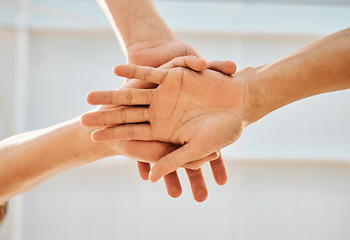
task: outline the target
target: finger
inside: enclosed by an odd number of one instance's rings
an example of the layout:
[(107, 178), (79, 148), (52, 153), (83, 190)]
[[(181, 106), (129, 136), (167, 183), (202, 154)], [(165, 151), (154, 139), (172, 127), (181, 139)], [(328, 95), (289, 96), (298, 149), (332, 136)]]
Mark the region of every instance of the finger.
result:
[(176, 145), (163, 142), (153, 141), (118, 141), (119, 144), (120, 154), (132, 159), (139, 161), (151, 163), (154, 163), (159, 159), (165, 155), (173, 151), (179, 147), (179, 146)]
[(147, 181), (148, 179), (149, 173), (151, 168), (149, 163), (141, 162), (142, 161), (137, 161), (137, 165), (140, 177), (144, 180)]
[(216, 61), (209, 62), (208, 65), (208, 69), (214, 70), (220, 72), (221, 72), (227, 75), (231, 75), (235, 73), (237, 68), (235, 63), (231, 61), (227, 60), (226, 61), (214, 60)]
[(169, 62), (164, 64), (159, 68), (168, 69), (179, 67), (188, 68), (197, 71), (203, 71), (207, 69), (207, 63), (206, 61), (195, 56), (185, 56), (183, 57), (179, 57), (175, 58)]
[[(169, 175), (164, 176), (164, 181), (168, 195), (174, 198), (175, 198), (179, 197), (182, 193), (182, 188), (177, 174), (176, 171), (168, 174)], [(138, 161), (137, 163), (139, 174), (142, 179), (147, 181), (148, 179), (149, 174), (150, 170), (150, 164), (148, 163)], [(169, 145), (170, 146), (161, 151), (161, 156), (172, 151), (177, 148), (175, 146)], [(142, 149), (142, 145), (138, 145), (138, 150)], [(147, 150), (153, 152), (155, 151), (152, 151), (152, 146), (148, 146), (151, 147)], [(154, 142), (154, 144), (160, 144), (155, 142)], [(144, 142), (143, 145), (148, 142)], [(164, 142), (162, 145), (165, 146)], [(149, 153), (147, 154), (151, 154), (153, 153)]]
[(149, 112), (148, 108), (142, 107), (119, 107), (113, 109), (97, 111), (84, 114), (81, 118), (81, 124), (86, 127), (93, 127), (108, 126), (120, 124), (131, 123), (140, 123), (149, 121)]
[(170, 153), (164, 156), (157, 161), (151, 170), (149, 177), (150, 181), (152, 182), (156, 182), (162, 177), (171, 172), (176, 170), (179, 167), (189, 162), (190, 162), (203, 158), (206, 154), (196, 148), (190, 147), (192, 146), (188, 143)]
[(210, 161), (210, 164), (212, 172), (215, 182), (219, 185), (224, 185), (227, 181), (227, 175), (226, 168), (220, 152), (220, 156), (216, 160)]
[(194, 161), (186, 164), (182, 166), (183, 168), (187, 169), (196, 170), (200, 169), (202, 165), (207, 161), (203, 160), (196, 160), (198, 161)]
[(153, 90), (151, 89), (123, 89), (125, 90), (102, 91), (98, 91), (90, 92), (87, 96), (87, 102), (92, 105), (120, 105), (118, 106), (125, 105), (148, 105), (152, 102)]
[(187, 169), (196, 170), (200, 168), (204, 163), (209, 161), (216, 160), (219, 156), (219, 152), (216, 152), (202, 159), (191, 162), (184, 165), (182, 167)]
[(207, 188), (205, 182), (201, 169), (195, 170), (186, 169), (186, 172), (190, 183), (191, 189), (194, 199), (198, 202), (202, 202), (207, 198), (208, 194)]
[(135, 89), (152, 89), (157, 88), (158, 85), (153, 83), (141, 81), (136, 79), (132, 79), (120, 87), (119, 89), (126, 89), (130, 88)]
[(174, 171), (164, 176), (164, 181), (168, 195), (174, 198), (175, 198), (179, 197), (182, 193), (182, 189), (179, 178), (176, 171)]
[(114, 69), (114, 73), (119, 76), (128, 78), (141, 80), (146, 82), (150, 82), (158, 84), (160, 84), (166, 76), (168, 72), (168, 70), (164, 69), (159, 69), (150, 67), (131, 65), (117, 65)]
[(91, 134), (91, 139), (96, 142), (102, 141), (119, 140), (136, 140), (149, 141), (153, 140), (152, 132), (151, 129), (150, 124), (144, 123), (140, 124), (130, 124), (120, 125), (109, 128), (100, 129), (95, 131)]

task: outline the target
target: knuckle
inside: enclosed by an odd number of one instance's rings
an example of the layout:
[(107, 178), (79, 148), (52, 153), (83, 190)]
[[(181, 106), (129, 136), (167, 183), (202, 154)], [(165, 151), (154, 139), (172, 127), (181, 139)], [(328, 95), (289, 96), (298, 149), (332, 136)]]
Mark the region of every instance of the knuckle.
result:
[(132, 97), (132, 93), (131, 89), (128, 89), (126, 94), (126, 98), (127, 104), (131, 104), (133, 96)]
[(150, 136), (149, 136), (151, 140), (154, 140), (154, 138), (151, 125), (149, 123), (148, 126)]
[(200, 181), (203, 179), (203, 175), (201, 171), (202, 170), (196, 169), (192, 170), (189, 171), (187, 170), (188, 177), (189, 179), (192, 183)]
[(149, 120), (149, 116), (148, 109), (147, 108), (143, 108), (143, 120), (148, 121)]
[(147, 95), (147, 99), (146, 100), (149, 105), (152, 103), (154, 90), (153, 90), (149, 91), (149, 93)]
[(131, 124), (132, 125), (128, 125), (129, 135), (130, 140), (134, 140), (135, 136), (134, 133), (135, 135), (135, 130), (133, 125)]
[(176, 159), (168, 157), (169, 156), (165, 156), (164, 159), (165, 164), (166, 162), (166, 167), (168, 170), (169, 171), (175, 171), (178, 167), (176, 163), (177, 161)]
[(110, 105), (114, 102), (116, 101), (115, 96), (112, 91), (108, 94), (110, 94), (109, 101), (109, 105)]
[(108, 123), (108, 114), (104, 111), (102, 111), (102, 123), (103, 125), (107, 125)]
[(134, 79), (136, 74), (137, 68), (136, 66), (133, 66), (133, 69), (131, 79)]
[(126, 109), (123, 107), (121, 107), (120, 112), (120, 121), (121, 123), (125, 123), (126, 121)]
[(144, 79), (146, 79), (144, 80), (150, 79), (152, 71), (152, 67), (151, 69), (150, 67), (148, 71), (145, 71)]

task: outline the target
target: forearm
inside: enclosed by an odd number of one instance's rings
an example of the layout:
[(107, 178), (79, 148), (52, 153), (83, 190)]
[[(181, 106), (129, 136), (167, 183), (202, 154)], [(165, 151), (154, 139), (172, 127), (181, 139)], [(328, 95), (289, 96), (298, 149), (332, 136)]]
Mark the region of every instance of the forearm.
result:
[(90, 137), (91, 131), (81, 126), (78, 118), (61, 124), (44, 129), (20, 134), (4, 140), (0, 142), (0, 204), (4, 203), (8, 199), (33, 187), (47, 178), (65, 170), (105, 157), (117, 154), (106, 147), (106, 144), (101, 144), (91, 141)]
[(97, 1), (105, 13), (113, 27), (123, 49), (125, 50), (137, 43), (144, 42), (151, 44), (160, 41), (167, 41), (175, 39), (174, 35), (160, 16), (157, 11), (151, 0), (97, 0)]
[(256, 78), (248, 81), (249, 97), (250, 95), (247, 118), (248, 123), (254, 122), (276, 109), (293, 102), (313, 95), (350, 88), (350, 29), (346, 29), (319, 40), (294, 53), (274, 62), (255, 69)]

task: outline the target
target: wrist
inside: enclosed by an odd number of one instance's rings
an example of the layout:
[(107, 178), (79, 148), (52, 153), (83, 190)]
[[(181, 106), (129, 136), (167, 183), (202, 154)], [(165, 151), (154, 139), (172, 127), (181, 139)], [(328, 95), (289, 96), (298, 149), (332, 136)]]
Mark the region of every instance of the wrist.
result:
[[(158, 49), (160, 49), (164, 48), (165, 50), (170, 48), (170, 47), (174, 45), (174, 49), (175, 49), (177, 45), (181, 44), (177, 39), (173, 37), (172, 37), (167, 38), (159, 39), (161, 38), (139, 41), (135, 42), (127, 47), (126, 46), (125, 52), (127, 59), (128, 63), (132, 64), (143, 65), (150, 65), (146, 63), (153, 62), (152, 59), (153, 57), (160, 58), (158, 57), (163, 58), (165, 57), (163, 56), (167, 54), (163, 51), (161, 56), (159, 56)], [(140, 64), (140, 59), (146, 59), (144, 64), (142, 61)], [(152, 64), (151, 63), (152, 67), (160, 67)]]
[(289, 83), (294, 81), (290, 68), (288, 71), (288, 63), (284, 63), (283, 61), (276, 61), (248, 71), (246, 80), (247, 84), (247, 99), (245, 109), (247, 114), (246, 120), (248, 125), (257, 121), (269, 113), (290, 103), (302, 98), (296, 90), (297, 86), (293, 87)]
[(251, 124), (257, 121), (269, 113), (269, 101), (267, 97), (268, 95), (266, 91), (266, 86), (264, 85), (264, 81), (262, 71), (262, 67), (257, 67), (259, 68), (254, 68), (250, 70), (244, 71), (238, 74), (242, 76), (245, 88), (244, 91), (244, 101), (245, 117), (244, 121), (246, 124), (246, 126)]
[[(133, 32), (131, 29), (129, 34), (124, 34), (123, 39), (125, 43), (125, 47), (127, 52), (147, 49), (150, 48), (155, 48), (167, 43), (177, 41), (176, 37), (173, 34), (170, 30), (171, 29), (163, 29), (165, 30), (157, 29), (153, 29), (152, 31), (151, 27), (147, 26), (133, 26), (136, 28)], [(143, 30), (143, 31), (138, 30), (140, 29), (148, 29), (148, 31)]]
[(174, 39), (174, 35), (159, 14), (156, 8), (152, 2), (152, 0), (135, 0), (131, 1), (127, 0), (97, 0), (109, 19), (113, 27), (124, 50), (125, 50), (139, 42), (148, 42), (150, 43), (156, 39), (163, 40)]
[(95, 129), (86, 128), (81, 125), (79, 121), (74, 123), (77, 131), (76, 136), (76, 141), (81, 146), (77, 150), (77, 154), (78, 158), (83, 164), (107, 157), (116, 155), (120, 155), (118, 148), (118, 144), (116, 141), (102, 142), (95, 142), (91, 140), (91, 134)]

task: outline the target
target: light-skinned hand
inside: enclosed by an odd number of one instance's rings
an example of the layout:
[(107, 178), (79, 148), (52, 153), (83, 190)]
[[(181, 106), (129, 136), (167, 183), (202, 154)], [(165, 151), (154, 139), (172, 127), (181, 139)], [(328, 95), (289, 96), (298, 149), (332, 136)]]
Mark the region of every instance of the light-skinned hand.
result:
[(172, 69), (159, 69), (129, 65), (120, 65), (115, 68), (115, 73), (123, 77), (136, 79), (160, 85), (155, 89), (134, 89), (119, 91), (100, 91), (89, 94), (88, 101), (92, 104), (116, 104), (125, 106), (109, 112), (98, 112), (89, 114), (88, 118), (90, 127), (100, 127), (121, 124), (116, 126), (98, 130), (91, 135), (94, 141), (102, 141), (115, 139), (126, 140), (145, 140), (150, 141), (155, 140), (182, 145), (182, 147), (166, 155), (156, 162), (150, 174), (150, 178), (152, 182), (158, 181), (161, 177), (183, 165), (206, 157), (235, 141), (240, 135), (244, 126), (244, 82), (235, 80), (235, 78), (212, 70), (206, 70), (202, 72), (197, 72), (181, 67), (176, 67)]
[[(171, 68), (171, 63), (174, 58), (184, 56), (188, 56), (192, 55), (204, 59), (199, 53), (198, 51), (189, 45), (172, 38), (171, 39), (158, 41), (154, 39), (151, 41), (141, 42), (137, 42), (126, 49), (126, 52), (128, 63), (138, 65), (144, 66), (159, 67), (165, 63), (166, 68)], [(201, 169), (197, 168), (196, 170), (186, 168), (186, 173), (189, 179), (192, 191), (197, 191), (193, 195), (197, 195), (197, 199), (207, 197), (207, 190), (204, 178)], [(221, 155), (219, 151), (219, 156), (217, 159), (210, 161), (210, 165), (213, 176), (217, 184), (224, 185), (227, 180), (227, 175), (225, 166)], [(176, 171), (169, 174), (164, 177), (164, 180), (169, 196), (181, 196), (182, 189)], [(207, 67), (218, 71), (222, 71), (226, 74), (230, 75), (235, 73), (237, 67), (231, 62), (214, 61), (209, 63)], [(137, 164), (140, 176), (143, 180), (148, 180), (149, 173), (151, 168), (149, 163), (139, 161)], [(153, 88), (155, 84), (143, 82), (139, 82), (137, 88)], [(168, 63), (170, 60), (170, 66)]]

